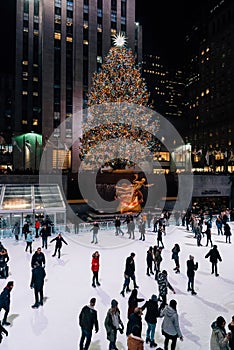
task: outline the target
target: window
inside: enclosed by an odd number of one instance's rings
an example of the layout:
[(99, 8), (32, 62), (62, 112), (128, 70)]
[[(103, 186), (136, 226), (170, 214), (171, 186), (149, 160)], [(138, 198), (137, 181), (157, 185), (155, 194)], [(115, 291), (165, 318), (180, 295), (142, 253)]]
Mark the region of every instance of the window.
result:
[(55, 40), (61, 40), (61, 33), (55, 32), (54, 35)]
[(33, 126), (38, 126), (38, 119), (33, 119)]
[(22, 125), (27, 125), (28, 123), (28, 121), (26, 120), (22, 120)]

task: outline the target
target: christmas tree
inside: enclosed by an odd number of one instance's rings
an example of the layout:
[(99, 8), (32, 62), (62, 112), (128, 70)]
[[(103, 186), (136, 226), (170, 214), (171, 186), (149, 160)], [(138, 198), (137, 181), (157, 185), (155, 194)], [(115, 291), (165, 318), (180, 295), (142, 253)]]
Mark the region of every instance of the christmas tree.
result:
[(111, 47), (105, 59), (100, 72), (94, 73), (91, 91), (89, 95), (88, 102), (89, 107), (95, 104), (98, 104), (114, 102), (125, 102), (134, 103), (140, 105), (147, 106), (149, 98), (149, 94), (144, 80), (141, 76), (140, 69), (136, 66), (135, 59), (131, 49), (124, 46), (126, 39), (121, 35), (115, 36), (114, 42), (115, 46)]
[[(103, 159), (105, 166), (109, 166), (114, 169), (119, 169), (134, 165), (137, 160), (137, 153), (142, 158), (146, 157), (138, 150), (135, 143), (131, 145), (124, 143), (124, 140), (134, 140), (142, 145), (144, 149), (150, 152), (158, 151), (160, 147), (160, 143), (155, 136), (158, 129), (158, 124), (154, 116), (150, 129), (148, 124), (149, 116), (149, 110), (146, 111), (142, 108), (148, 106), (149, 94), (144, 80), (141, 76), (140, 68), (136, 65), (135, 58), (131, 49), (126, 47), (126, 39), (123, 35), (119, 34), (114, 37), (114, 46), (110, 48), (109, 52), (105, 58), (100, 71), (94, 73), (93, 77), (91, 90), (88, 96), (88, 116), (84, 123), (82, 143), (80, 156), (82, 160), (89, 158), (93, 168), (97, 162), (96, 151), (95, 147), (100, 140), (105, 141), (110, 140), (107, 149), (108, 156)], [(110, 141), (121, 137), (123, 141), (118, 148), (118, 155), (116, 153), (116, 146)], [(133, 152), (136, 156), (133, 162)], [(95, 125), (98, 119), (98, 126)], [(136, 120), (139, 120), (138, 126)], [(85, 158), (88, 153), (89, 157)], [(143, 127), (147, 125), (147, 129)], [(131, 155), (131, 159), (127, 156)], [(109, 161), (105, 160), (109, 157)], [(101, 157), (98, 157), (99, 162)]]

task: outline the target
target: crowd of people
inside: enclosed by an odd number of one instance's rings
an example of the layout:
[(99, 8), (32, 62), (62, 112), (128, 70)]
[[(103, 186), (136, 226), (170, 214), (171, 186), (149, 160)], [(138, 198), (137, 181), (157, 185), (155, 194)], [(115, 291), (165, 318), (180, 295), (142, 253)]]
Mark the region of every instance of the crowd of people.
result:
[[(177, 339), (184, 340), (181, 330), (177, 308), (177, 301), (173, 299), (168, 300), (168, 289), (176, 295), (176, 289), (170, 282), (170, 276), (173, 270), (175, 274), (180, 274), (180, 254), (183, 247), (177, 242), (169, 248), (171, 252), (171, 258), (175, 264), (171, 272), (164, 268), (164, 258), (163, 253), (165, 248), (170, 215), (166, 212), (154, 216), (151, 212), (137, 216), (137, 218), (128, 213), (122, 223), (119, 217), (116, 217), (114, 223), (116, 236), (128, 235), (130, 239), (138, 239), (144, 241), (148, 231), (155, 233), (155, 245), (149, 246), (146, 252), (145, 262), (146, 274), (149, 277), (153, 276), (158, 288), (158, 295), (152, 293), (148, 300), (138, 297), (139, 286), (141, 281), (137, 281), (135, 263), (136, 253), (132, 252), (126, 257), (125, 268), (123, 272), (124, 279), (120, 295), (124, 298), (128, 295), (127, 310), (127, 321), (125, 325), (122, 319), (118, 300), (112, 299), (104, 321), (104, 325), (109, 346), (109, 350), (118, 349), (116, 344), (119, 333), (126, 333), (128, 350), (143, 350), (146, 343), (152, 348), (158, 347), (155, 340), (158, 318), (162, 318), (161, 333), (164, 337), (164, 349), (168, 349), (170, 344), (171, 350), (176, 349)], [(44, 304), (44, 294), (43, 290), (46, 274), (46, 260), (42, 249), (47, 249), (48, 237), (51, 235), (45, 223), (31, 230), (30, 224), (26, 223), (23, 227), (23, 235), (26, 245), (25, 252), (32, 254), (30, 264), (32, 270), (30, 286), (34, 291), (35, 301), (31, 308), (36, 309)], [(205, 218), (203, 213), (195, 214), (186, 211), (184, 223), (182, 218), (178, 223), (193, 234), (196, 240), (199, 233), (203, 236), (209, 231), (210, 235), (207, 239), (206, 246), (210, 245), (210, 250), (206, 252), (204, 258), (209, 258), (211, 263), (211, 273), (218, 277), (218, 261), (222, 261), (217, 245), (213, 244), (212, 237), (212, 231), (218, 220), (222, 220), (222, 224), (229, 226), (229, 237), (232, 234), (228, 217), (225, 223), (225, 215), (221, 213), (215, 218), (211, 215)], [(92, 330), (99, 331), (98, 313), (95, 309), (96, 303), (96, 298), (92, 297), (87, 305), (82, 308), (79, 315), (79, 324), (81, 328), (80, 350), (88, 350), (92, 340)], [(225, 319), (219, 315), (211, 325), (210, 350), (225, 349), (233, 349), (234, 316), (228, 327), (231, 332), (226, 332), (225, 325)], [(0, 295), (0, 309), (6, 310), (0, 326), (1, 342), (3, 334), (8, 335), (7, 330), (3, 327), (11, 324), (6, 320), (10, 309), (10, 294), (14, 285), (14, 281), (9, 281)], [(195, 289), (195, 275), (199, 265), (191, 253), (186, 261), (187, 271), (187, 289), (194, 297), (197, 293)], [(96, 288), (101, 286), (99, 274), (100, 266), (100, 253), (97, 249), (91, 256), (92, 287)], [(56, 242), (53, 256), (57, 254), (60, 259), (62, 243), (67, 244), (61, 233), (50, 239), (50, 243)], [(9, 260), (8, 251), (0, 244), (0, 270), (3, 262), (6, 267)], [(98, 222), (94, 222), (91, 229), (93, 233), (93, 243), (96, 243), (99, 227)], [(142, 327), (144, 311), (144, 318), (147, 325), (145, 340), (142, 335)], [(33, 253), (32, 243), (36, 241), (41, 242), (41, 246)], [(17, 224), (13, 228), (16, 242), (19, 238)], [(221, 231), (217, 227), (217, 234), (222, 235)], [(139, 236), (135, 237), (138, 230)]]

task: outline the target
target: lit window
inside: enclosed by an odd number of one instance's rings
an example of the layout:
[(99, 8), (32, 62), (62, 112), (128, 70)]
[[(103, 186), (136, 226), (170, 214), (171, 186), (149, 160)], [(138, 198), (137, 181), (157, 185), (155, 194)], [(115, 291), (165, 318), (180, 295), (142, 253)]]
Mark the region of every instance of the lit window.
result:
[(34, 67), (38, 67), (38, 64), (34, 63), (33, 66)]
[(36, 82), (38, 82), (38, 77), (33, 77), (33, 81)]
[(83, 40), (83, 44), (86, 45), (88, 45), (88, 43), (89, 45), (88, 40)]
[(23, 30), (24, 32), (28, 32), (28, 28), (24, 27)]
[(204, 96), (204, 92), (202, 92), (201, 94), (202, 98)]
[(88, 21), (84, 21), (83, 25), (84, 29), (87, 29), (88, 27)]
[(33, 126), (38, 126), (38, 119), (33, 119)]
[(210, 90), (209, 92), (209, 88), (206, 89), (206, 94), (209, 94)]
[(22, 91), (22, 95), (28, 95), (28, 92), (26, 91)]
[(204, 55), (205, 51), (204, 53), (204, 49), (201, 53), (201, 55)]
[(97, 30), (100, 34), (102, 31), (102, 26), (100, 25), (98, 25)]
[(66, 25), (68, 26), (72, 26), (72, 22), (69, 18), (69, 20), (67, 20)]
[(61, 40), (61, 33), (55, 32), (54, 34), (54, 38), (57, 40)]
[(29, 124), (28, 123), (27, 120), (22, 120), (22, 124), (25, 125)]
[(208, 48), (210, 47), (206, 48), (206, 52), (209, 52), (210, 49)]
[(111, 34), (113, 35), (117, 33), (116, 29), (111, 28)]
[(33, 94), (33, 96), (37, 97), (38, 96), (38, 92), (34, 91)]
[(102, 56), (97, 56), (97, 61), (98, 63), (102, 63)]
[(24, 65), (28, 65), (28, 61), (22, 61), (23, 66)]
[(38, 36), (39, 35), (39, 31), (38, 30), (34, 30), (34, 36)]
[(199, 116), (196, 116), (197, 121), (199, 118)]
[(229, 147), (230, 146), (232, 145), (232, 141), (230, 139), (228, 142)]
[(25, 72), (22, 73), (23, 77), (28, 77), (28, 72), (23, 71)]
[(68, 37), (67, 35), (66, 40), (68, 42), (72, 42), (73, 41), (72, 37)]

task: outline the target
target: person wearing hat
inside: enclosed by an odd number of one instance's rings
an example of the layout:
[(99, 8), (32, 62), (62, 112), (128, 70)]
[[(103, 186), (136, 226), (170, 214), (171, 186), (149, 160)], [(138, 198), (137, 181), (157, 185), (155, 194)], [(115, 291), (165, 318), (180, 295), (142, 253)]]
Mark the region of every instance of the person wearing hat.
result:
[(205, 259), (206, 258), (210, 257), (210, 261), (212, 265), (212, 270), (211, 274), (213, 274), (215, 271), (215, 276), (219, 276), (218, 272), (217, 271), (217, 264), (219, 259), (220, 263), (222, 261), (221, 257), (217, 248), (217, 245), (214, 245), (212, 249), (210, 249), (210, 251), (205, 255)]
[(183, 337), (180, 328), (179, 324), (179, 320), (177, 310), (177, 302), (173, 299), (172, 299), (169, 304), (162, 312), (162, 316), (164, 317), (162, 324), (162, 333), (165, 337), (164, 346), (164, 350), (168, 350), (169, 339), (170, 340), (172, 341), (171, 346), (171, 350), (175, 350), (178, 336), (182, 342), (183, 341)]
[[(95, 327), (96, 334), (99, 330), (99, 326), (97, 316), (97, 312), (94, 308), (96, 303), (96, 298), (91, 298), (90, 303), (90, 304), (83, 307), (80, 313), (79, 318), (79, 324), (81, 328), (81, 333), (82, 331), (80, 342), (80, 350), (88, 350), (89, 346), (91, 342), (92, 334), (93, 327)], [(86, 340), (85, 347), (83, 345), (85, 340)]]
[(167, 272), (168, 271), (164, 270), (162, 272), (158, 274), (158, 279), (157, 279), (159, 291), (159, 297), (162, 301), (159, 310), (160, 311), (164, 308), (167, 303), (167, 298), (168, 288), (175, 294), (176, 294), (175, 290), (169, 282), (167, 278)]
[(189, 260), (187, 260), (187, 268), (188, 286), (187, 291), (191, 291), (192, 296), (197, 294), (194, 290), (194, 282), (195, 272), (198, 268), (198, 262), (194, 263), (194, 257), (191, 255), (189, 255)]
[(159, 317), (159, 313), (157, 296), (153, 294), (149, 300), (145, 302), (145, 304), (141, 307), (142, 311), (146, 309), (145, 321), (147, 322), (146, 340), (146, 344), (150, 343), (150, 347), (156, 347), (157, 345), (154, 340), (156, 327), (157, 321), (157, 317)]
[(10, 306), (10, 295), (12, 288), (13, 290), (14, 283), (13, 281), (9, 281), (6, 286), (3, 290), (1, 294), (0, 295), (0, 312), (2, 308), (6, 311), (5, 312), (2, 322), (2, 326), (9, 326), (10, 324), (11, 323), (7, 322), (7, 317), (9, 312)]
[(122, 334), (124, 330), (124, 326), (120, 316), (120, 311), (118, 307), (118, 302), (114, 298), (111, 302), (111, 308), (109, 309), (105, 318), (105, 322), (104, 323), (107, 334), (107, 340), (109, 340), (109, 350), (112, 350), (117, 349), (116, 345), (117, 335), (117, 331), (118, 331)]
[(210, 340), (210, 349), (213, 350), (228, 350), (230, 349), (229, 344), (230, 338), (231, 340), (231, 335), (230, 333), (226, 333), (225, 326), (226, 322), (224, 318), (222, 316), (218, 316), (216, 320), (217, 321), (212, 322), (211, 326), (212, 330), (212, 332)]

